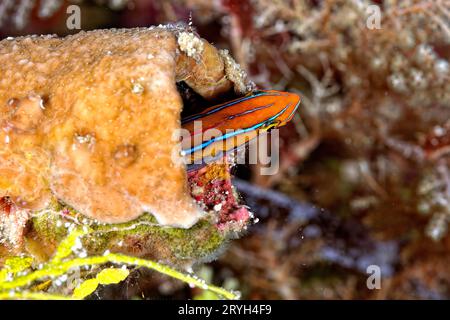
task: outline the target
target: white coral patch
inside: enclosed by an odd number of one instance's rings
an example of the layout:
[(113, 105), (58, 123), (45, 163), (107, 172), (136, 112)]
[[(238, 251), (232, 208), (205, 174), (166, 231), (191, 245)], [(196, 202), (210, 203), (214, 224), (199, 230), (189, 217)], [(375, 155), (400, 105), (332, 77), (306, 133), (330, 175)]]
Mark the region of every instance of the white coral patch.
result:
[(202, 40), (192, 33), (186, 32), (181, 32), (178, 36), (178, 43), (179, 47), (182, 52), (186, 53), (187, 56), (195, 59), (196, 60), (200, 60), (200, 56), (204, 49), (204, 46)]

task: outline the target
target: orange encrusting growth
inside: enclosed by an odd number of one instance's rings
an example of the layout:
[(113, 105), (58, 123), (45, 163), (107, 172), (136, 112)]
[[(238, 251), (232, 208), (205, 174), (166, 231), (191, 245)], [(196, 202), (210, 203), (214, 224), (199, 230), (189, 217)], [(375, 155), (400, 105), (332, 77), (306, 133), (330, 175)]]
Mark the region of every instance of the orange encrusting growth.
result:
[(184, 166), (177, 164), (174, 149), (180, 151), (176, 141), (172, 141), (173, 132), (178, 129), (182, 100), (176, 88), (175, 66), (176, 62), (177, 41), (175, 32), (162, 28), (154, 28), (89, 31), (64, 38), (48, 37), (25, 37), (0, 41), (0, 197), (7, 197), (21, 208), (35, 212), (46, 208), (54, 198), (70, 206), (83, 215), (105, 223), (118, 223), (130, 221), (148, 212), (154, 215), (159, 224), (187, 228), (196, 223), (204, 214), (190, 196)]

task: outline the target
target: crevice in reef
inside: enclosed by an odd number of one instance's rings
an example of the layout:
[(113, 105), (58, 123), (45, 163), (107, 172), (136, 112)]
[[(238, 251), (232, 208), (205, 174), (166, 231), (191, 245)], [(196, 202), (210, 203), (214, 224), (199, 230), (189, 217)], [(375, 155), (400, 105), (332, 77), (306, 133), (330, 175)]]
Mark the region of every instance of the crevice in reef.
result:
[(190, 116), (203, 110), (207, 108), (211, 104), (207, 100), (197, 93), (184, 82), (184, 81), (176, 82), (177, 89), (183, 101), (183, 106), (181, 114), (181, 119)]
[(181, 119), (192, 115), (200, 112), (204, 110), (217, 104), (219, 104), (235, 99), (239, 97), (233, 90), (230, 90), (217, 96), (212, 99), (208, 100), (204, 98), (194, 90), (184, 81), (180, 81), (176, 83), (177, 89), (181, 97), (183, 102), (183, 106), (181, 114)]

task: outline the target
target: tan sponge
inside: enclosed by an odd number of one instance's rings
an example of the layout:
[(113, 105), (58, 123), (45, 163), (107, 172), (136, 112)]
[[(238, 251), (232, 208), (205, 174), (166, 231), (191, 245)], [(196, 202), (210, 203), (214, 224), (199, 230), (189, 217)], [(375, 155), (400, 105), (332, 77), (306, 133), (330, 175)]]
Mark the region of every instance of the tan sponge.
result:
[(177, 158), (180, 150), (173, 132), (180, 127), (180, 115), (182, 100), (176, 89), (177, 38), (173, 31), (160, 28), (123, 30), (103, 30), (81, 33), (61, 39), (49, 36), (6, 39), (0, 42), (0, 197), (8, 196), (17, 206), (34, 210), (44, 209), (54, 196), (81, 213), (102, 222), (115, 223), (131, 221), (145, 212), (153, 214), (160, 224), (188, 228), (203, 214), (188, 194), (185, 166)]

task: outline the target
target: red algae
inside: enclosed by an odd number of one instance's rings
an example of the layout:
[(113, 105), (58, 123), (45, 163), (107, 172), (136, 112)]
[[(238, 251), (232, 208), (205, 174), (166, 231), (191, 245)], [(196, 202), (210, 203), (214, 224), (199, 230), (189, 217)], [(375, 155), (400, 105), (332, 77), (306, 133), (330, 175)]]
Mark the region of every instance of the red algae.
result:
[(196, 201), (204, 210), (212, 213), (216, 220), (216, 224), (217, 228), (224, 231), (232, 229), (239, 232), (249, 221), (252, 215), (245, 206), (239, 203), (233, 186), (231, 182), (230, 164), (223, 164), (213, 163), (197, 171), (191, 172), (187, 175), (192, 196)]

